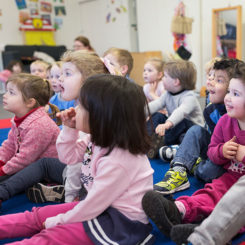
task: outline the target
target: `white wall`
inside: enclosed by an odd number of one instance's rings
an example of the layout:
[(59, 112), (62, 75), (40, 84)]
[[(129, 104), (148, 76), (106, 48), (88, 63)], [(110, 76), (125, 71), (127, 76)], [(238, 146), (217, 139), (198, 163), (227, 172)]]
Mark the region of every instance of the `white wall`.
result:
[[(59, 45), (63, 44), (70, 48), (72, 47), (73, 39), (79, 35), (85, 35), (91, 40), (91, 44), (100, 55), (108, 48), (114, 46), (127, 49), (135, 52), (137, 48), (130, 38), (132, 19), (129, 12), (118, 14), (115, 22), (106, 23), (106, 16), (108, 12), (112, 10), (111, 5), (111, 0), (97, 0), (89, 1), (83, 4), (79, 4), (79, 0), (65, 0), (67, 16), (63, 17), (63, 27), (55, 33), (56, 43)], [(169, 52), (173, 52), (173, 38), (170, 30), (171, 20), (174, 13), (174, 9), (180, 1), (178, 0), (136, 0), (137, 6), (138, 34), (139, 51), (161, 50), (165, 56)], [(238, 5), (244, 6), (244, 0), (183, 0), (186, 6), (186, 16), (194, 18), (192, 34), (188, 35), (188, 44), (192, 51), (191, 61), (195, 62), (198, 72), (198, 77), (197, 90), (205, 83), (204, 68), (204, 64), (211, 59), (211, 55), (212, 49), (211, 45), (212, 23), (212, 9)], [(22, 36), (19, 30), (18, 11), (14, 0), (0, 0), (0, 8), (3, 14), (0, 18), (0, 22), (3, 28), (0, 32), (0, 47), (6, 44), (23, 44)], [(115, 4), (121, 4), (128, 8), (128, 1), (135, 1), (133, 0), (115, 0)], [(245, 32), (245, 13), (243, 13), (243, 35)], [(245, 57), (245, 46), (243, 49), (243, 57)]]
[[(137, 0), (138, 31), (139, 37), (139, 51), (156, 50), (162, 50), (164, 57), (167, 57), (167, 53), (174, 53), (173, 46), (173, 37), (170, 29), (171, 25), (171, 21), (174, 14), (174, 9), (178, 4), (180, 0), (153, 0), (155, 1), (147, 0)], [(202, 60), (200, 59), (201, 53), (200, 42), (201, 44), (200, 13), (200, 1), (194, 0), (186, 0), (184, 2), (186, 6), (186, 15), (194, 19), (192, 27), (192, 34), (187, 35), (187, 43), (192, 53), (191, 59), (190, 60), (194, 62), (198, 69), (202, 64)], [(197, 88), (200, 88), (201, 75), (198, 71), (198, 84)]]

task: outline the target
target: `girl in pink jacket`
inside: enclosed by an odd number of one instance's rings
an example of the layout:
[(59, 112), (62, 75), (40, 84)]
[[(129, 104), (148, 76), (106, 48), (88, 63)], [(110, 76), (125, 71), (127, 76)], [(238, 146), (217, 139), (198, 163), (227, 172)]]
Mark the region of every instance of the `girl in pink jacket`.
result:
[[(146, 130), (146, 117), (144, 109), (147, 102), (142, 89), (137, 85), (130, 82), (124, 77), (104, 74), (90, 77), (84, 83), (80, 91), (79, 104), (76, 108), (71, 108), (59, 113), (63, 123), (63, 129), (57, 140), (57, 147), (60, 160), (67, 164), (75, 164), (82, 160), (80, 175), (80, 179), (87, 192), (84, 196), (77, 196), (73, 202), (36, 208), (29, 212), (0, 216), (0, 239), (27, 236), (31, 239), (22, 240), (19, 244), (81, 244), (85, 245), (100, 244), (154, 244), (151, 233), (151, 226), (141, 206), (141, 199), (145, 193), (153, 188), (153, 170), (146, 155), (150, 146), (150, 140)], [(78, 71), (70, 75), (70, 79), (76, 78)], [(79, 136), (79, 131), (86, 133), (83, 137)], [(71, 63), (66, 66), (72, 68)]]
[(1, 181), (14, 174), (38, 159), (45, 157), (57, 157), (56, 140), (60, 130), (55, 123), (44, 110), (44, 106), (48, 103), (50, 96), (50, 87), (48, 82), (36, 76), (28, 74), (18, 74), (10, 77), (7, 82), (6, 92), (3, 97), (3, 108), (8, 111), (13, 113), (15, 115), (12, 121), (12, 125), (7, 140), (5, 140), (0, 148), (0, 181)]

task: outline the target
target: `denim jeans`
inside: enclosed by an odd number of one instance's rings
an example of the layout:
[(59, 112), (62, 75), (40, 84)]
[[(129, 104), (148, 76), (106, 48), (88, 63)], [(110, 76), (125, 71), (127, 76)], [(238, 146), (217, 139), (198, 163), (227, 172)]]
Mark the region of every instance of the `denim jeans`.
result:
[(222, 175), (225, 171), (222, 166), (217, 165), (213, 163), (208, 159), (207, 154), (208, 146), (211, 140), (211, 136), (209, 132), (204, 128), (198, 125), (194, 125), (187, 131), (183, 140), (174, 158), (171, 163), (172, 167), (176, 162), (183, 164), (190, 173), (198, 158), (201, 157), (202, 161), (197, 167), (194, 174), (203, 181), (208, 182), (212, 181), (212, 179), (216, 178)]
[[(185, 119), (182, 120), (182, 121), (172, 128), (168, 130), (166, 130), (165, 135), (165, 145), (167, 145), (180, 144), (183, 138), (183, 136), (189, 128), (193, 126), (193, 122), (189, 120)], [(161, 113), (157, 112), (152, 115), (152, 119), (148, 120), (147, 123), (147, 130), (149, 135), (151, 135), (155, 132), (155, 128), (160, 124), (164, 124), (168, 118), (167, 116)]]
[(31, 164), (25, 168), (10, 177), (6, 180), (0, 183), (0, 200), (4, 201), (7, 200), (13, 196), (24, 191), (29, 187), (33, 186), (35, 184), (44, 180), (48, 180), (55, 183), (59, 184), (63, 184), (63, 179), (62, 174), (64, 169), (66, 165), (62, 163), (57, 159), (53, 158), (42, 158)]

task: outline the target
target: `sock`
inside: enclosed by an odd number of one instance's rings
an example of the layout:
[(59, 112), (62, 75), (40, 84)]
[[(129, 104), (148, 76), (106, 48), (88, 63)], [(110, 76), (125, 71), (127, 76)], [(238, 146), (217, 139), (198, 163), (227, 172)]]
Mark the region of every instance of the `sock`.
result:
[(175, 201), (175, 205), (176, 205), (181, 215), (182, 219), (183, 219), (186, 213), (186, 209), (184, 205), (181, 201)]
[(173, 169), (175, 172), (179, 172), (183, 173), (186, 172), (186, 168), (185, 167), (182, 163), (176, 162), (173, 164)]

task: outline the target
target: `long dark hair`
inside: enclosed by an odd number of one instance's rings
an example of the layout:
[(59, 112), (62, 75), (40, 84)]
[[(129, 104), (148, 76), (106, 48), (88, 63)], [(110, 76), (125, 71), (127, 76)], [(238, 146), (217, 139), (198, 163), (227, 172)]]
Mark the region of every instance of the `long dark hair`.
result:
[(84, 83), (81, 89), (79, 99), (81, 104), (89, 113), (89, 120), (91, 139), (93, 143), (104, 148), (108, 148), (107, 155), (112, 151), (114, 147), (119, 147), (127, 150), (133, 154), (144, 154), (148, 152), (150, 146), (150, 142), (146, 127), (146, 115), (144, 109), (147, 103), (146, 98), (141, 87), (129, 81), (125, 77), (103, 74), (101, 75), (96, 75), (88, 78)]

